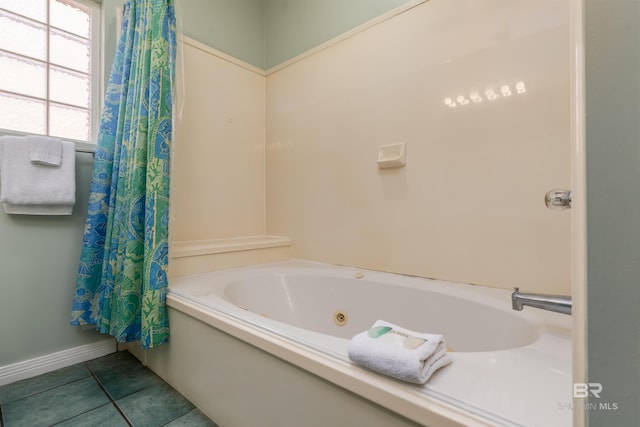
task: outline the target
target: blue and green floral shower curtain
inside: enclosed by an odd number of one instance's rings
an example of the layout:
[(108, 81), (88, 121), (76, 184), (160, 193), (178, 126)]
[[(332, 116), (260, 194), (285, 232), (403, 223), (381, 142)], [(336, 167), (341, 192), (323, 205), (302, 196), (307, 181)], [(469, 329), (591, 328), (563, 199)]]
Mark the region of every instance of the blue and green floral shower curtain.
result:
[(94, 164), (87, 218), (72, 310), (72, 325), (95, 324), (98, 331), (111, 334), (120, 342), (140, 340), (145, 349), (167, 342), (170, 335), (165, 303), (167, 287), (170, 157), (172, 134), (172, 102), (176, 47), (175, 18), (173, 0), (130, 0), (124, 6), (121, 33), (103, 107)]

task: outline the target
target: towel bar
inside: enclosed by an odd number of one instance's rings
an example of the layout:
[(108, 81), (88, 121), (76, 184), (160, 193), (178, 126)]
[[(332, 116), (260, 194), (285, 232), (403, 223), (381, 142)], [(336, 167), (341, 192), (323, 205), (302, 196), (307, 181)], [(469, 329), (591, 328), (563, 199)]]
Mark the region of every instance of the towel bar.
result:
[(83, 153), (87, 153), (95, 155), (95, 148), (96, 148), (95, 144), (93, 144), (82, 142), (76, 142), (75, 145), (75, 151), (78, 152)]

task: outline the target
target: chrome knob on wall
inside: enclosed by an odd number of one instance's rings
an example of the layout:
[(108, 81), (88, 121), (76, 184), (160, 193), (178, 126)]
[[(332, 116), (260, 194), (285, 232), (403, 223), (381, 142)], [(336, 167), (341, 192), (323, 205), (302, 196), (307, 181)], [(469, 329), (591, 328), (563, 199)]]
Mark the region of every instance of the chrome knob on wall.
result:
[(558, 210), (567, 209), (571, 209), (571, 199), (572, 195), (570, 190), (560, 189), (555, 189), (546, 193), (545, 198), (545, 205), (550, 209)]

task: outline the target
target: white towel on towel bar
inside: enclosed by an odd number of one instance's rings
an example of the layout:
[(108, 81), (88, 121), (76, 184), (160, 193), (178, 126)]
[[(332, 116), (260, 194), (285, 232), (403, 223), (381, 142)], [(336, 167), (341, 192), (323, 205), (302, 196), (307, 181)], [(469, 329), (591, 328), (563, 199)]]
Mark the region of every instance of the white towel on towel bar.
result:
[(62, 143), (59, 139), (45, 136), (37, 136), (28, 136), (27, 140), (29, 147), (30, 158), (31, 162), (39, 163), (44, 165), (53, 166), (60, 166), (62, 159)]
[(0, 162), (0, 199), (6, 212), (14, 214), (53, 215), (71, 215), (75, 201), (75, 146), (72, 142), (62, 141), (62, 153), (59, 167), (31, 162), (29, 145), (26, 137), (5, 136), (0, 138), (0, 142), (2, 154)]

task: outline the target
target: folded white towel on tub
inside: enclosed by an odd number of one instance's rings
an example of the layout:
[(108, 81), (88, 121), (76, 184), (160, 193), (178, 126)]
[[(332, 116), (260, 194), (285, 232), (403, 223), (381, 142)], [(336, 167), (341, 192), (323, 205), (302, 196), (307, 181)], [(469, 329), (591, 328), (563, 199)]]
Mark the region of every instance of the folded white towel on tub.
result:
[(436, 370), (449, 364), (452, 360), (447, 351), (443, 335), (414, 332), (382, 320), (377, 320), (369, 330), (356, 335), (351, 340), (348, 347), (348, 355), (351, 360), (360, 365), (398, 379), (424, 385)]

